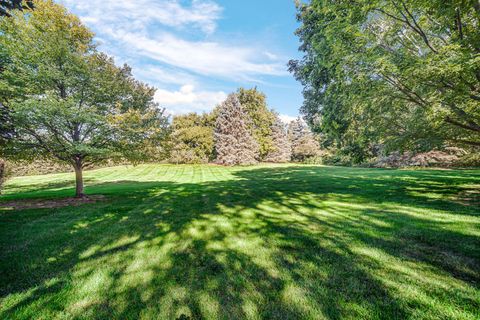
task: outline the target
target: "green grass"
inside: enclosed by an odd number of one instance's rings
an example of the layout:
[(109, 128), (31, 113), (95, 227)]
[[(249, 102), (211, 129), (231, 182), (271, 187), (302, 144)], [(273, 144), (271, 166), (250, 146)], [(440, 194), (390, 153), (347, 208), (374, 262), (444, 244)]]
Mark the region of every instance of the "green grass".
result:
[[(199, 319), (480, 319), (480, 209), (478, 197), (480, 170), (451, 171), (445, 170), (385, 170), (292, 165), (239, 168), (204, 166), (143, 165), (135, 167), (118, 167), (86, 172), (87, 194), (106, 194), (106, 201), (75, 207), (0, 212), (0, 319), (175, 319), (182, 316)], [(0, 202), (31, 198), (53, 198), (73, 195), (72, 174), (47, 175), (10, 179)]]

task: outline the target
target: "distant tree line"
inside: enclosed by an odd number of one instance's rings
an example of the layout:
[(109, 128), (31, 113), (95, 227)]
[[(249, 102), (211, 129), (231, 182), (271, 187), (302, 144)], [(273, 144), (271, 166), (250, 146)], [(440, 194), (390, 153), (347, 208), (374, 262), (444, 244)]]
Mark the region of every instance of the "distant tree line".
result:
[(318, 139), (310, 130), (304, 121), (300, 119), (291, 122), (288, 128), (281, 120), (276, 112), (269, 109), (266, 103), (266, 96), (255, 88), (251, 89), (240, 88), (237, 92), (229, 95), (226, 100), (209, 113), (199, 114), (194, 113), (176, 116), (172, 120), (170, 140), (170, 163), (202, 163), (213, 162), (226, 165), (246, 165), (261, 162), (272, 162), (279, 163), (292, 161), (303, 161), (320, 155), (320, 149)]

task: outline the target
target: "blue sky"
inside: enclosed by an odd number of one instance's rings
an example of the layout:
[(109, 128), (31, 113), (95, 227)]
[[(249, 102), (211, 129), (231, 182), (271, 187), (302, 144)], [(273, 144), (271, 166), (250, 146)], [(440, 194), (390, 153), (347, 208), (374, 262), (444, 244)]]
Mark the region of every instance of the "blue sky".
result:
[(82, 19), (96, 34), (96, 39), (100, 44), (99, 49), (115, 57), (118, 64), (127, 63), (132, 66), (134, 75), (157, 88), (155, 99), (171, 113), (178, 114), (194, 111), (199, 112), (210, 110), (228, 94), (240, 86), (249, 88), (255, 86), (267, 94), (269, 105), (287, 118), (297, 116), (302, 101), (301, 87), (287, 71), (287, 60), (299, 57), (297, 39), (293, 34), (298, 25), (295, 19), (294, 0), (128, 0), (124, 1), (112, 0), (93, 1), (85, 0), (58, 0)]

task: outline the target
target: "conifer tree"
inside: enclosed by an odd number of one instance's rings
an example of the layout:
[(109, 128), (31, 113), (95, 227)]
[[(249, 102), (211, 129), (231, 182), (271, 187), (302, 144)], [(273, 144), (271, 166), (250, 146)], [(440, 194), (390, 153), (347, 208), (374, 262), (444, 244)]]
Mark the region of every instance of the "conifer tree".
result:
[(216, 159), (217, 163), (225, 165), (246, 165), (256, 163), (256, 158), (258, 154), (258, 145), (248, 129), (247, 124), (247, 116), (240, 103), (236, 94), (230, 94), (224, 102), (220, 105), (215, 127), (215, 148), (217, 157)]
[(279, 117), (278, 114), (275, 114), (275, 121), (271, 127), (271, 137), (273, 145), (273, 150), (268, 153), (265, 158), (265, 161), (270, 162), (277, 162), (281, 163), (283, 162), (287, 162), (291, 160), (291, 145), (287, 135), (286, 126)]
[(319, 155), (320, 151), (319, 143), (315, 139), (311, 131), (303, 120), (300, 117), (290, 123), (288, 130), (288, 137), (290, 141), (291, 145), (292, 155), (292, 159), (298, 161), (304, 161), (305, 159)]

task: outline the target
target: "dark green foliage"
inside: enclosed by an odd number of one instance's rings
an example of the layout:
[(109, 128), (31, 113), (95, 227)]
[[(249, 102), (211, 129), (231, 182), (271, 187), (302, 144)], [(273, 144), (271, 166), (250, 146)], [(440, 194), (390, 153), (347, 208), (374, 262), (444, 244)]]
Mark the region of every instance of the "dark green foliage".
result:
[(323, 134), (325, 146), (336, 147), (341, 154), (349, 155), (354, 162), (362, 162), (375, 155), (380, 144), (387, 153), (395, 150), (426, 151), (451, 145), (476, 147), (480, 146), (480, 6), (478, 1), (409, 0), (389, 1), (382, 0), (338, 1), (313, 0), (307, 4), (298, 4), (298, 18), (302, 25), (296, 32), (302, 43), (303, 59), (290, 62), (290, 69), (304, 86), (305, 101), (302, 111), (311, 126)]
[(33, 9), (34, 7), (34, 1), (30, 0), (0, 0), (0, 16), (10, 16), (12, 15), (8, 12), (11, 10), (18, 10)]
[(3, 186), (5, 180), (5, 176), (6, 172), (5, 163), (3, 159), (0, 159), (0, 194), (1, 194)]
[(0, 102), (0, 148), (8, 141), (12, 139), (14, 135), (14, 129), (12, 117), (11, 112), (12, 111)]

